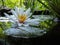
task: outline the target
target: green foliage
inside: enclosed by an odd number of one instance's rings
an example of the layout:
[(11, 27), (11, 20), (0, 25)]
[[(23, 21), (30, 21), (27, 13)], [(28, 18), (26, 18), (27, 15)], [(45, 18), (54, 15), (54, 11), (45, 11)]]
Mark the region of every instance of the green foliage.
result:
[[(8, 7), (8, 8), (12, 8), (12, 10), (15, 6), (20, 7), (25, 6), (23, 7), (29, 8), (29, 6), (32, 10), (32, 12), (36, 10), (46, 10), (46, 9), (43, 4), (38, 1), (39, 0), (5, 0), (2, 2), (2, 0), (0, 0), (0, 5), (2, 5), (3, 7), (3, 3), (4, 1), (4, 6)], [(47, 3), (43, 0), (41, 1), (47, 5)]]
[(9, 28), (10, 28), (11, 24), (10, 22), (6, 23), (4, 22), (0, 22), (0, 38), (4, 38), (5, 35), (4, 35), (3, 31)]
[(40, 4), (39, 3), (40, 7), (40, 10), (44, 10), (48, 9), (48, 7), (47, 2), (46, 2), (43, 0), (37, 0)]
[(0, 6), (5, 6), (9, 8), (14, 8), (15, 6), (19, 7), (23, 6), (23, 1), (25, 0), (2, 0), (4, 1), (0, 0)]
[(50, 10), (52, 10), (53, 13), (56, 13), (54, 14), (60, 17), (59, 14), (60, 16), (60, 0), (44, 0), (48, 3)]
[(4, 3), (3, 0), (0, 0), (0, 9), (2, 9)]
[(17, 3), (21, 2), (18, 0), (5, 0), (5, 6), (9, 7), (10, 8), (14, 8), (17, 4), (18, 7), (19, 3), (18, 6)]
[[(46, 10), (46, 9), (42, 3), (41, 3), (37, 0), (25, 0), (25, 4), (26, 8), (30, 7), (33, 13), (35, 10)], [(42, 2), (46, 4), (47, 6), (47, 3), (46, 2), (42, 0)]]
[(40, 23), (41, 30), (42, 29), (48, 29), (45, 31), (48, 31), (54, 27), (57, 23), (50, 19), (51, 20), (47, 20), (45, 21)]

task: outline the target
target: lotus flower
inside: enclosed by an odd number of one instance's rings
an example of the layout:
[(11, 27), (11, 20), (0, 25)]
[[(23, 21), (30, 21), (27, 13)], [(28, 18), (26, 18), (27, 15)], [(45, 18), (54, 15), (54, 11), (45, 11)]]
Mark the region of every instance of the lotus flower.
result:
[[(31, 13), (31, 9), (29, 8), (25, 11), (24, 8), (21, 8), (20, 9), (16, 7), (15, 10), (11, 10), (11, 11), (13, 15), (12, 16), (10, 16), (8, 14), (5, 13), (4, 12), (5, 16), (11, 20), (12, 20), (13, 23), (15, 23), (13, 24), (13, 28), (11, 28), (4, 31), (7, 35), (13, 35), (14, 36), (20, 35), (21, 36), (21, 35), (31, 35), (31, 34), (34, 34), (34, 35), (41, 35), (40, 32), (44, 32), (44, 30), (40, 30), (40, 28), (35, 28), (30, 26), (30, 25), (39, 25), (39, 21), (41, 20), (39, 18), (36, 18), (36, 19), (34, 18), (34, 19), (32, 19), (30, 17), (33, 14)], [(18, 25), (16, 26), (16, 25)], [(16, 28), (15, 28), (16, 27)]]

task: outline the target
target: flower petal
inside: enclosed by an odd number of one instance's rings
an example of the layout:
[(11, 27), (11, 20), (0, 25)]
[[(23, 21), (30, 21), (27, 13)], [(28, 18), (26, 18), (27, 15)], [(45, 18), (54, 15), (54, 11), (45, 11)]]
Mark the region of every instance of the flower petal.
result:
[(0, 22), (9, 22), (9, 20), (0, 20)]
[(10, 16), (6, 13), (4, 13), (7, 18), (9, 18), (9, 20), (11, 20), (15, 22), (16, 20)]
[(25, 27), (29, 26), (28, 22), (27, 24), (24, 24)]
[(32, 14), (31, 12), (27, 17), (27, 20)]
[(15, 35), (22, 35), (23, 34), (22, 30), (21, 30), (17, 28), (11, 28), (6, 30), (3, 32), (7, 35), (12, 35), (10, 36)]
[(30, 19), (30, 18), (26, 20), (26, 24), (27, 23), (30, 25), (39, 25), (40, 22), (39, 21), (41, 20), (37, 19)]
[(17, 14), (18, 16), (19, 14), (19, 8), (17, 7), (15, 7), (15, 11)]
[(37, 22), (41, 20), (39, 19), (30, 19), (30, 18), (25, 21), (27, 22)]
[[(39, 28), (31, 27), (27, 26), (29, 27), (18, 27), (26, 33), (26, 35), (29, 34), (34, 36), (35, 34), (35, 36), (38, 35), (40, 36), (41, 35), (44, 33), (44, 30), (40, 30)], [(41, 34), (41, 32), (42, 32), (42, 33)]]
[(25, 14), (28, 16), (29, 16), (33, 13), (30, 13), (31, 9), (30, 8), (26, 10)]
[(4, 13), (7, 18), (11, 17), (6, 13)]
[(24, 8), (23, 7), (19, 9), (19, 12), (21, 16), (24, 12)]
[(33, 25), (38, 26), (40, 22), (30, 22), (29, 25)]
[(18, 26), (22, 26), (24, 24), (17, 22)]
[(12, 14), (16, 16), (14, 17), (17, 17), (17, 15), (15, 11), (13, 10), (11, 10)]
[(25, 33), (30, 31), (30, 29), (29, 31), (27, 27), (18, 27), (21, 29), (24, 31), (25, 31)]

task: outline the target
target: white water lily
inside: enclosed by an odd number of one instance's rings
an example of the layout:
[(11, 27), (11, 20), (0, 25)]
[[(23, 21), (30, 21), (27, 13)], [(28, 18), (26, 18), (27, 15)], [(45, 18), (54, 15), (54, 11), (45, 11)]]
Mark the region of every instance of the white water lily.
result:
[(20, 26), (24, 25), (22, 26), (28, 26), (31, 22), (37, 24), (39, 24), (39, 19), (30, 19), (29, 17), (32, 15), (31, 10), (30, 8), (25, 11), (23, 8), (20, 8), (20, 9), (16, 7), (15, 10), (11, 10), (11, 11), (13, 15), (11, 16), (7, 15), (9, 14), (4, 13), (6, 17), (10, 18), (8, 19), (15, 21), (13, 22), (18, 22), (16, 23)]
[(4, 13), (6, 17), (10, 19), (10, 21), (11, 19), (13, 23), (14, 23), (12, 27), (14, 27), (9, 29), (8, 29), (4, 31), (7, 35), (15, 35), (13, 36), (17, 35), (21, 35), (19, 36), (24, 35), (28, 35), (32, 34), (37, 35), (42, 35), (40, 33), (45, 31), (43, 30), (41, 30), (38, 28), (31, 27), (30, 25), (39, 25), (40, 18), (39, 20), (39, 18), (31, 19), (30, 16), (32, 15), (31, 10), (29, 7), (25, 12), (24, 8), (20, 8), (20, 9), (16, 7), (15, 10), (11, 10), (11, 11), (13, 15), (11, 16), (7, 15), (9, 14)]

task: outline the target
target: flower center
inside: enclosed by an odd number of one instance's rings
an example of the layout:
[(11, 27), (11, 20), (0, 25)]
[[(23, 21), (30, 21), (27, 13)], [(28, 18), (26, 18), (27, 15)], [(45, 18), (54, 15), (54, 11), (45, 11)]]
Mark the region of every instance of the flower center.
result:
[(28, 17), (24, 14), (22, 15), (18, 15), (18, 19), (20, 23), (24, 23), (24, 22), (27, 18)]

